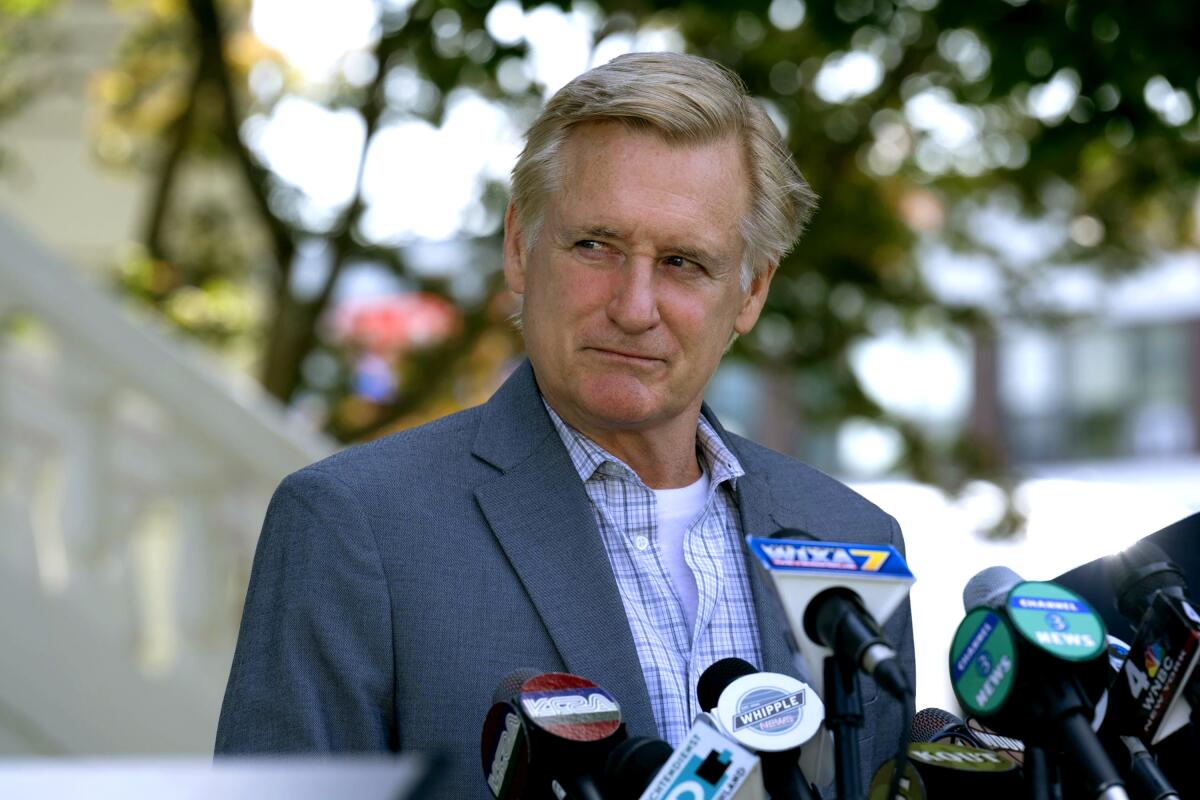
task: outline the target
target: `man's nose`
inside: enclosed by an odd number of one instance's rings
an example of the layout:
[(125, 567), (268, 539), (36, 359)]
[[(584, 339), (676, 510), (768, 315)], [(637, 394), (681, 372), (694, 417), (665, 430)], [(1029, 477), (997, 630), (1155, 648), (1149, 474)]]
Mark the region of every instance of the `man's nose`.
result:
[(627, 261), (618, 272), (607, 311), (610, 319), (624, 332), (633, 334), (647, 330), (655, 326), (660, 320), (655, 285), (654, 260), (647, 258), (635, 258)]

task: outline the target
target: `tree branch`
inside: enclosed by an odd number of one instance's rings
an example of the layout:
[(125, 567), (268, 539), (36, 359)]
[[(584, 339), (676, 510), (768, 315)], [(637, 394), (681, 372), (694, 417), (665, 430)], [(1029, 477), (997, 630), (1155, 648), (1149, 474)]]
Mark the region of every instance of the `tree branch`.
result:
[(224, 54), (224, 36), (219, 14), (213, 0), (189, 0), (188, 7), (197, 29), (197, 40), (201, 50), (200, 64), (208, 67), (207, 78), (213, 80), (222, 99), (225, 140), (241, 170), (252, 200), (269, 234), (279, 274), (279, 291), (285, 292), (295, 251), (295, 243), (290, 225), (276, 215), (270, 207), (266, 189), (270, 182), (269, 172), (259, 164), (242, 141), (240, 134), (241, 114), (237, 107), (233, 83)]
[(172, 192), (187, 145), (198, 99), (206, 80), (206, 73), (210, 68), (207, 62), (206, 50), (201, 50), (188, 92), (186, 105), (171, 125), (167, 152), (157, 176), (143, 238), (151, 258), (166, 260), (163, 231)]

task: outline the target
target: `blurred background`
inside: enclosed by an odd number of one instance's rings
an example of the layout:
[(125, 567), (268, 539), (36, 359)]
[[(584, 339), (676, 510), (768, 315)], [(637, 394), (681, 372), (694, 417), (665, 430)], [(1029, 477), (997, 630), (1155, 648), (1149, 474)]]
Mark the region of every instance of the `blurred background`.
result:
[(1002, 562), (1033, 578), (1048, 578), (1200, 510), (1200, 15), (1190, 3), (1131, 4), (1117, 0), (784, 0), (704, 3), (361, 0), (0, 0), (0, 756), (210, 753), (256, 537), (272, 489), (285, 474), (338, 449), (484, 401), (522, 356), (498, 267), (508, 173), (540, 102), (579, 72), (630, 50), (680, 50), (711, 56), (738, 71), (784, 133), (822, 203), (808, 233), (781, 268), (760, 325), (727, 356), (708, 397), (728, 427), (844, 478), (901, 520), (908, 542), (918, 647), (918, 705), (951, 708), (945, 657), (965, 581), (981, 567)]

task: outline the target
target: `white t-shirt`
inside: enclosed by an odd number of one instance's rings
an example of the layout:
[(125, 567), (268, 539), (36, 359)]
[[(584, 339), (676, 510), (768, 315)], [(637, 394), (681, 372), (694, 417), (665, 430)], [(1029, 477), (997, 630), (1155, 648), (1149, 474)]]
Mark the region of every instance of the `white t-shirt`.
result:
[(691, 569), (685, 561), (684, 550), (684, 539), (686, 532), (702, 513), (708, 498), (710, 481), (707, 471), (702, 471), (701, 477), (691, 485), (672, 489), (655, 489), (660, 554), (672, 583), (681, 601), (688, 624), (694, 629), (698, 605), (697, 585)]

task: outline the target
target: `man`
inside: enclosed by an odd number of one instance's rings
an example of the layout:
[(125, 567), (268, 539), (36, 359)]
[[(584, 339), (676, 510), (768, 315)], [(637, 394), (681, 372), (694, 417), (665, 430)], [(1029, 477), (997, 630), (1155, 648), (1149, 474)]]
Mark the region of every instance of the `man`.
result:
[[(760, 577), (749, 568), (742, 537), (791, 527), (817, 538), (904, 545), (894, 520), (842, 485), (814, 470), (724, 431), (702, 402), (703, 391), (733, 337), (754, 327), (779, 260), (795, 241), (815, 202), (773, 125), (732, 74), (704, 58), (637, 53), (589, 71), (556, 94), (534, 124), (513, 175), (513, 200), (506, 219), (504, 269), (509, 288), (523, 298), (522, 324), (529, 358), (486, 405), (333, 456), (285, 479), (272, 501), (262, 532), (217, 738), (217, 752), (441, 750), (457, 757), (442, 786), (448, 798), (488, 797), (477, 754), (481, 723), (499, 679), (519, 668), (572, 672), (601, 684), (619, 700), (630, 734), (659, 736), (676, 745), (696, 712), (696, 679), (713, 660), (737, 655), (764, 669), (796, 674), (783, 627)], [(868, 722), (862, 738), (864, 781), (894, 747), (902, 724), (899, 705), (878, 695), (865, 680)], [(911, 624), (906, 603), (885, 630), (912, 666)]]

